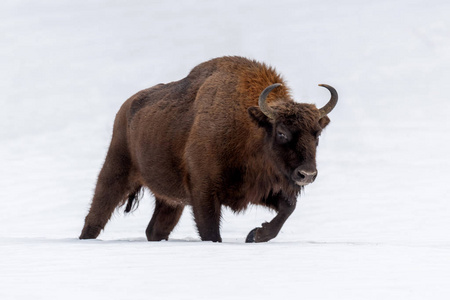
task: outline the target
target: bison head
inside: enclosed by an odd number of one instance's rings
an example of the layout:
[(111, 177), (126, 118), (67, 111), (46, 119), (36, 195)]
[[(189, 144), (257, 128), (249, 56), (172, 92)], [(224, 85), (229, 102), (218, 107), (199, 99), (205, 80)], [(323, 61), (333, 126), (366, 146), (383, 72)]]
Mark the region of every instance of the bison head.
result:
[(292, 101), (284, 101), (280, 99), (272, 102), (270, 107), (265, 100), (270, 92), (282, 84), (277, 83), (269, 86), (262, 92), (259, 98), (259, 107), (250, 107), (248, 111), (252, 119), (261, 127), (265, 129), (266, 133), (266, 141), (269, 155), (281, 172), (294, 184), (299, 186), (303, 186), (313, 182), (317, 176), (316, 161), (316, 149), (318, 145), (320, 133), (329, 124), (330, 120), (327, 115), (336, 105), (338, 97), (336, 90), (332, 87), (327, 85), (319, 85), (328, 89), (331, 94), (331, 98), (325, 106), (319, 109), (315, 105), (311, 104), (296, 103)]

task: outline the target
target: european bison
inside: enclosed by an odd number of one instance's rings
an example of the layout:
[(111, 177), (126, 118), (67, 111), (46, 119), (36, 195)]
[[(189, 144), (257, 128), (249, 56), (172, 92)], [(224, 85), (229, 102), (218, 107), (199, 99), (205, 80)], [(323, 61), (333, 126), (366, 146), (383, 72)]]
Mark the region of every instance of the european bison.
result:
[(322, 108), (318, 109), (315, 105), (294, 102), (281, 76), (272, 68), (262, 63), (240, 57), (222, 57), (205, 62), (195, 67), (186, 78), (166, 84), (160, 84), (139, 92), (127, 100), (116, 115), (111, 143), (103, 166), (99, 175), (92, 203), (80, 239), (95, 239), (104, 227), (117, 206), (127, 204), (125, 211), (129, 213), (142, 187), (148, 187), (155, 196), (155, 210), (146, 231), (148, 241), (166, 240), (178, 221), (186, 205), (191, 205), (199, 234), (203, 241), (220, 242), (221, 205), (226, 205), (236, 212), (246, 209), (249, 204), (263, 205), (278, 212), (272, 221), (252, 230), (247, 237), (246, 242), (266, 242), (276, 237), (284, 223), (295, 209), (297, 197), (304, 186), (314, 181), (317, 175), (315, 156), (320, 132), (331, 122), (327, 115), (335, 106), (338, 98), (336, 90), (329, 85), (320, 85), (331, 91), (331, 100)]

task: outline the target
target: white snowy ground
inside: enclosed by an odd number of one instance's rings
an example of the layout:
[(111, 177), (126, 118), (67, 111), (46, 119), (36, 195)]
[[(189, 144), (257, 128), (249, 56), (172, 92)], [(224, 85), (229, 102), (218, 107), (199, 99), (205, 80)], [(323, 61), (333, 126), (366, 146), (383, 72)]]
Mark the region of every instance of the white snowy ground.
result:
[[(0, 9), (0, 299), (450, 299), (450, 294), (450, 137), (450, 98), (450, 2), (446, 1), (195, 1), (47, 1), (1, 1)], [(250, 230), (273, 217), (271, 212), (255, 207), (237, 216), (226, 210), (222, 228), (223, 244), (200, 242), (189, 210), (185, 211), (181, 221), (168, 242), (146, 243), (144, 231), (152, 213), (153, 199), (147, 194), (136, 213), (126, 216), (118, 211), (97, 241), (81, 241), (77, 239), (90, 203), (95, 181), (108, 147), (114, 115), (123, 101), (140, 89), (182, 78), (198, 63), (221, 55), (241, 55), (264, 61), (276, 67), (289, 82), (296, 100), (323, 105), (329, 96), (317, 83), (327, 83), (336, 87), (340, 94), (338, 106), (330, 115), (332, 122), (322, 137), (318, 155), (319, 177), (301, 197), (298, 207), (277, 238), (267, 244), (245, 244), (244, 239)]]

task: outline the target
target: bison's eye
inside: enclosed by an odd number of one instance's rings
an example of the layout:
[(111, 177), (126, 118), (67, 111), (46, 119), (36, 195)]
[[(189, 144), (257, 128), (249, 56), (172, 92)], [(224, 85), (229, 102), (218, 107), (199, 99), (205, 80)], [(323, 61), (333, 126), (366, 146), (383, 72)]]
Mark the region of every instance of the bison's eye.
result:
[(286, 134), (282, 132), (279, 132), (277, 133), (279, 138), (282, 139), (286, 139), (287, 141), (287, 135)]
[(277, 142), (281, 144), (283, 144), (289, 142), (290, 138), (290, 134), (289, 133), (282, 130), (277, 130)]

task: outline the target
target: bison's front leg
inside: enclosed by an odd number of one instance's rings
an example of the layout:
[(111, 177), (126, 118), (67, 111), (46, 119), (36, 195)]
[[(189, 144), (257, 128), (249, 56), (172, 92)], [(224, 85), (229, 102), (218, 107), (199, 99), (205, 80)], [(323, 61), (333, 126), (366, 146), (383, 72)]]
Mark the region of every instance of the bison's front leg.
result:
[(266, 242), (276, 237), (281, 229), (285, 222), (295, 209), (296, 205), (296, 199), (290, 200), (284, 198), (280, 196), (267, 200), (274, 203), (270, 203), (275, 206), (278, 212), (272, 221), (268, 222), (262, 224), (262, 227), (255, 228), (249, 233), (246, 239), (246, 243), (259, 242)]
[(201, 193), (197, 193), (198, 196), (192, 199), (192, 205), (193, 213), (198, 232), (200, 236), (202, 241), (222, 242), (220, 234), (221, 206), (219, 202), (216, 198), (205, 192)]
[(193, 205), (193, 212), (198, 231), (202, 241), (222, 242), (220, 234), (220, 226), (221, 212), (221, 208), (219, 203), (203, 203), (201, 204)]

